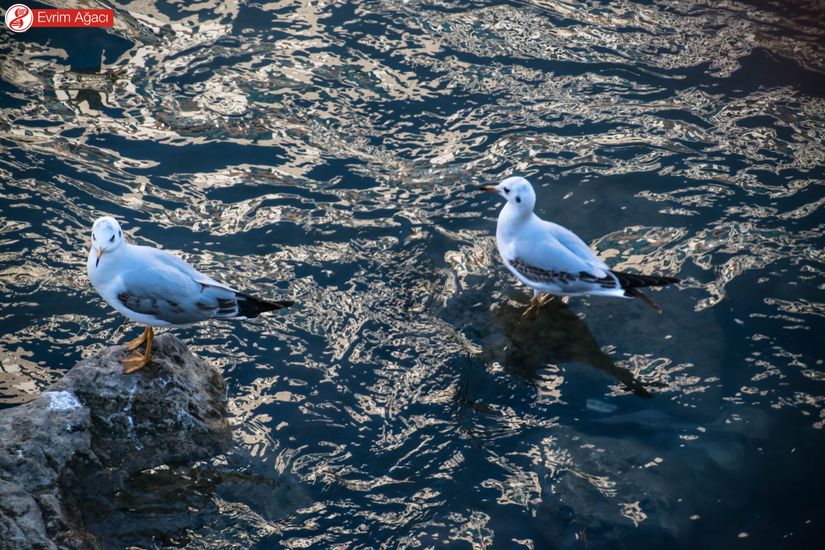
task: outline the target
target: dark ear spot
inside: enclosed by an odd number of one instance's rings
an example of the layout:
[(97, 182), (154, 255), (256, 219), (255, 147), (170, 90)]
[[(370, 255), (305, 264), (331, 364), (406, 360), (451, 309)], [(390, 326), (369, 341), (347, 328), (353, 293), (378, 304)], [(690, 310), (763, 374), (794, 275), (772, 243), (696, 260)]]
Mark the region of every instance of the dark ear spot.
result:
[(110, 239), (110, 242), (113, 242), (115, 238), (115, 235), (112, 235)]
[(516, 202), (521, 203), (521, 199), (520, 196), (517, 196), (516, 198)]
[(95, 241), (96, 239), (94, 232), (92, 235), (92, 240)]
[(122, 230), (119, 230), (119, 236), (122, 237)]

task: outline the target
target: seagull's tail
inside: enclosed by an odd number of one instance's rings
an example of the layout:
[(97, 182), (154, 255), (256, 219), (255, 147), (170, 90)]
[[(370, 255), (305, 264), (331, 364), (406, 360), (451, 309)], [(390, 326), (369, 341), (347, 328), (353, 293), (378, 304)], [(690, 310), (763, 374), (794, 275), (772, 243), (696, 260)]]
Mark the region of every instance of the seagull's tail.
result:
[(237, 317), (254, 318), (265, 312), (282, 309), (293, 305), (294, 301), (288, 300), (274, 301), (272, 302), (263, 300), (247, 294), (237, 293), (236, 298), (238, 309)]
[(641, 287), (656, 286), (662, 286), (679, 282), (678, 278), (664, 276), (632, 274), (624, 272), (610, 271), (617, 279), (626, 296), (639, 298), (659, 313), (661, 314), (662, 310), (659, 306), (638, 289)]
[(649, 275), (641, 275), (615, 271), (610, 272), (617, 277), (622, 289), (626, 290), (634, 288), (653, 286), (663, 286), (669, 284), (677, 283), (681, 280), (673, 277)]

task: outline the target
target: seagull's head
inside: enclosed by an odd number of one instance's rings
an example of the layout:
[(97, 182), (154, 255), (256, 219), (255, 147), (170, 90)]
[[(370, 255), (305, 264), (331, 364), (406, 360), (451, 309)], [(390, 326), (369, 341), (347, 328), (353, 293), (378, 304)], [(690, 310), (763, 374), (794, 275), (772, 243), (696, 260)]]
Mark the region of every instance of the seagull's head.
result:
[(528, 212), (532, 212), (534, 208), (536, 200), (536, 196), (532, 186), (528, 180), (522, 177), (516, 176), (502, 180), (498, 185), (484, 185), (479, 189), (487, 192), (496, 193), (505, 198), (514, 208)]
[(122, 230), (116, 219), (110, 216), (104, 216), (99, 218), (94, 222), (92, 230), (92, 241), (91, 246), (96, 255), (96, 268), (105, 252), (109, 253), (119, 247), (124, 240)]

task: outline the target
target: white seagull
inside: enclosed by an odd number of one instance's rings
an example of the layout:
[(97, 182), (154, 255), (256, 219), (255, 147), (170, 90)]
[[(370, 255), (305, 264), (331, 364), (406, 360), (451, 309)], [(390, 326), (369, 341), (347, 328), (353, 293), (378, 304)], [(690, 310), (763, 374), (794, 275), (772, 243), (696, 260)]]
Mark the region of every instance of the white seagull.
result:
[(496, 235), (497, 247), (505, 265), (519, 280), (533, 289), (534, 293), (530, 306), (524, 313), (524, 317), (534, 317), (540, 308), (556, 296), (578, 296), (593, 295), (640, 298), (660, 313), (661, 309), (640, 291), (638, 287), (659, 286), (680, 282), (675, 277), (640, 275), (613, 271), (597, 257), (587, 244), (571, 231), (557, 224), (543, 220), (534, 213), (536, 195), (530, 182), (521, 177), (510, 177), (495, 185), (480, 186), (481, 190), (501, 195), (507, 200), (498, 217)]
[[(87, 262), (87, 272), (94, 288), (107, 303), (128, 318), (146, 326), (143, 335), (125, 345), (133, 353), (121, 362), (126, 374), (139, 370), (150, 362), (154, 327), (180, 327), (211, 319), (245, 319), (257, 317), (261, 313), (290, 306), (294, 303), (288, 300), (269, 302), (244, 294), (201, 273), (184, 260), (166, 251), (146, 246), (137, 246), (126, 242), (119, 224), (113, 217), (105, 216), (95, 220), (92, 230), (92, 241)], [(136, 350), (146, 341), (146, 350), (143, 355)]]

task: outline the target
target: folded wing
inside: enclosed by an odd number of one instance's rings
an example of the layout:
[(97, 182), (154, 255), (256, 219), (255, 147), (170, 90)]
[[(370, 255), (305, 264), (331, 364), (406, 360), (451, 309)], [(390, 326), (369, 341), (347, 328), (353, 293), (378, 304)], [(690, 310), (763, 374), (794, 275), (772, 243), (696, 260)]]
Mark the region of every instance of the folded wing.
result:
[(198, 322), (213, 318), (235, 318), (239, 312), (237, 294), (234, 290), (218, 283), (190, 268), (195, 274), (174, 262), (152, 262), (141, 265), (135, 269), (122, 272), (114, 284), (115, 293), (120, 305), (130, 311), (170, 325), (184, 325)]
[(163, 250), (154, 248), (141, 246), (137, 247), (142, 255), (146, 256), (154, 264), (165, 265), (175, 269), (191, 277), (194, 281), (214, 287), (222, 288), (230, 291), (237, 292), (237, 290), (215, 280), (199, 271), (190, 264), (181, 258), (173, 254)]
[(595, 278), (602, 278), (608, 275), (608, 268), (592, 251), (586, 244), (574, 234), (560, 226), (547, 222), (543, 222), (532, 231), (526, 232), (515, 241), (514, 251), (516, 257), (526, 264), (538, 269), (550, 272), (566, 273), (577, 276), (583, 272)]
[[(552, 239), (554, 239), (578, 258), (585, 262), (593, 268), (604, 271), (608, 271), (608, 266), (600, 259), (596, 255), (589, 245), (571, 231), (564, 227), (554, 223), (542, 220), (542, 225), (548, 236)], [(605, 273), (592, 273), (594, 276), (602, 275)]]
[(512, 249), (512, 256), (508, 260), (513, 269), (526, 279), (538, 285), (556, 285), (558, 291), (571, 294), (595, 292), (613, 294), (617, 292), (620, 286), (616, 278), (607, 267), (580, 238), (568, 230), (553, 223), (541, 221), (533, 230), (525, 232), (516, 240)]

